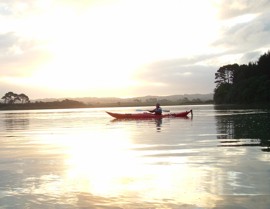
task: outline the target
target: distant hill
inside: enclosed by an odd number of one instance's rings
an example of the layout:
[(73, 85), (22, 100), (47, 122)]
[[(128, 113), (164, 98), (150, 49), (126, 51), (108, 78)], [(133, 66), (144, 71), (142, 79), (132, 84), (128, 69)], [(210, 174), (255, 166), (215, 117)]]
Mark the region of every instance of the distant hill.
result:
[(140, 97), (125, 98), (109, 97), (102, 98), (96, 97), (90, 97), (70, 98), (51, 98), (34, 100), (31, 102), (46, 102), (61, 101), (67, 99), (82, 102), (88, 105), (100, 105), (104, 104), (121, 103), (138, 103), (136, 104), (143, 103), (150, 103), (152, 104), (156, 102), (160, 102), (162, 105), (162, 102), (166, 103), (171, 102), (175, 103), (174, 102), (186, 100), (190, 101), (195, 100), (199, 100), (203, 102), (210, 101), (214, 100), (213, 99), (213, 94), (186, 94), (182, 95), (178, 95), (160, 96), (152, 96), (152, 95)]
[(159, 96), (150, 96), (127, 98), (118, 98), (114, 97), (102, 98), (93, 97), (77, 98), (53, 98), (45, 99), (33, 100), (29, 103), (6, 103), (0, 102), (0, 110), (19, 110), (42, 109), (56, 109), (79, 108), (84, 108), (107, 107), (123, 107), (154, 106), (158, 101), (162, 106), (177, 105), (188, 105), (209, 104), (213, 104), (213, 94), (185, 94), (183, 95)]

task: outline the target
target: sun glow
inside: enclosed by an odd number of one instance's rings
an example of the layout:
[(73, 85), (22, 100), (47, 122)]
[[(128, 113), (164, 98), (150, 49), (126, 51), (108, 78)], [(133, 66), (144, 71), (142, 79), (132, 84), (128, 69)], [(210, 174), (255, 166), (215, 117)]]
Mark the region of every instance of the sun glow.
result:
[(67, 167), (66, 174), (65, 187), (72, 188), (76, 191), (91, 193), (95, 195), (108, 196), (113, 196), (121, 194), (126, 191), (124, 188), (126, 184), (130, 184), (131, 179), (136, 178), (141, 175), (140, 170), (140, 159), (132, 151), (133, 145), (129, 135), (125, 130), (120, 131), (108, 130), (104, 132), (96, 130), (98, 131), (92, 131), (85, 134), (81, 132), (71, 133), (62, 137), (56, 136), (55, 138), (51, 136), (45, 137), (43, 135), (43, 143), (47, 143), (53, 145), (58, 145), (64, 149), (66, 157), (66, 163)]
[[(52, 56), (49, 62), (42, 64), (29, 80), (27, 78), (27, 84), (47, 86), (52, 89), (77, 91), (92, 91), (98, 93), (98, 89), (105, 89), (110, 92), (110, 88), (118, 90), (135, 84), (131, 77), (133, 72), (136, 68), (136, 61), (133, 54), (128, 55), (126, 46), (122, 43), (121, 38), (118, 34), (111, 34), (113, 33), (106, 22), (108, 17), (99, 14), (95, 12), (92, 15), (92, 12), (80, 15), (76, 14), (69, 10), (63, 10), (59, 7), (47, 14), (50, 16), (47, 18), (46, 14), (42, 15), (38, 21), (43, 22), (46, 20), (51, 24), (46, 24), (41, 29), (39, 34), (32, 33), (41, 39), (47, 39), (46, 51), (47, 49)], [(116, 26), (113, 30), (120, 31), (120, 26)]]
[(57, 195), (71, 192), (79, 194), (90, 194), (97, 198), (108, 198), (112, 201), (114, 200), (119, 201), (119, 204), (125, 204), (129, 201), (134, 202), (148, 202), (148, 203), (167, 200), (172, 200), (176, 203), (188, 203), (192, 204), (197, 203), (206, 207), (213, 204), (218, 198), (215, 190), (212, 195), (208, 190), (204, 183), (210, 176), (204, 174), (200, 169), (190, 166), (188, 156), (176, 157), (162, 157), (163, 151), (159, 150), (152, 150), (151, 145), (141, 144), (135, 144), (136, 138), (129, 129), (132, 126), (118, 128), (114, 126), (109, 128), (102, 128), (98, 125), (91, 130), (86, 126), (84, 127), (78, 126), (78, 129), (68, 128), (52, 128), (49, 132), (54, 134), (42, 135), (33, 143), (38, 143), (42, 144), (40, 151), (43, 155), (47, 152), (61, 160), (61, 164), (64, 168), (63, 172), (58, 175), (46, 175), (41, 178), (47, 178), (42, 185), (31, 192), (49, 194), (57, 192)]
[[(18, 33), (39, 43), (39, 49), (44, 50), (50, 55), (50, 59), (42, 60), (31, 76), (17, 79), (13, 79), (14, 82), (31, 86), (44, 88), (64, 93), (63, 96), (74, 94), (78, 96), (86, 95), (99, 96), (108, 96), (113, 94), (117, 96), (130, 96), (128, 91), (142, 85), (146, 87), (150, 84), (143, 80), (138, 80), (135, 75), (137, 71), (146, 70), (141, 66), (159, 60), (172, 59), (202, 52), (216, 33), (215, 12), (209, 2), (195, 1), (196, 8), (193, 1), (153, 1), (149, 1), (105, 1), (101, 3), (69, 3), (49, 1), (48, 2), (38, 1), (38, 9), (35, 13), (35, 18), (26, 15), (23, 20), (18, 20)], [(198, 15), (201, 21), (205, 24), (198, 24)]]

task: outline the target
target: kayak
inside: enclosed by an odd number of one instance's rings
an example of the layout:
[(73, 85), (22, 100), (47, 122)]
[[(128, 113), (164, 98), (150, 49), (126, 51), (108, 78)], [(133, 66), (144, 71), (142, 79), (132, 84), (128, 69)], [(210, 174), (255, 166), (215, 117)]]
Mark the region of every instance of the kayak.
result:
[(193, 114), (192, 110), (188, 111), (176, 113), (172, 113), (168, 114), (157, 115), (150, 113), (145, 112), (143, 113), (119, 113), (105, 112), (108, 114), (113, 117), (117, 119), (156, 119), (172, 117), (188, 117), (189, 114), (193, 115)]

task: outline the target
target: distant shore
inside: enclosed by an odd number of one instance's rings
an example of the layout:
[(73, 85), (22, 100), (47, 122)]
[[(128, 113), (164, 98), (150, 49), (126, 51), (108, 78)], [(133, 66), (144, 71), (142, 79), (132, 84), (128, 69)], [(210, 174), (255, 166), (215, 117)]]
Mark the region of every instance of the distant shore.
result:
[[(91, 97), (75, 98), (56, 98), (33, 100), (27, 100), (27, 102), (23, 102), (19, 101), (15, 102), (12, 100), (3, 101), (0, 104), (0, 110), (24, 110), (47, 109), (57, 109), (80, 108), (86, 108), (119, 107), (131, 107), (150, 106), (154, 106), (158, 101), (162, 106), (183, 105), (190, 105), (209, 104), (213, 104), (213, 94), (185, 94), (183, 95), (157, 96), (148, 96), (129, 98), (106, 97), (104, 98)], [(13, 91), (8, 93), (14, 95)]]
[[(8, 104), (0, 103), (0, 110), (25, 110), (46, 109), (60, 109), (81, 108), (89, 108), (108, 107), (128, 107), (149, 106), (153, 106), (156, 104), (152, 102), (119, 102), (103, 103), (99, 103), (87, 104), (78, 101), (65, 99), (65, 100), (60, 101), (46, 102), (38, 102), (22, 103)], [(209, 104), (213, 104), (213, 100), (203, 101), (196, 100), (192, 101), (181, 102), (169, 101), (164, 101), (161, 103), (163, 106), (182, 105), (190, 105)]]

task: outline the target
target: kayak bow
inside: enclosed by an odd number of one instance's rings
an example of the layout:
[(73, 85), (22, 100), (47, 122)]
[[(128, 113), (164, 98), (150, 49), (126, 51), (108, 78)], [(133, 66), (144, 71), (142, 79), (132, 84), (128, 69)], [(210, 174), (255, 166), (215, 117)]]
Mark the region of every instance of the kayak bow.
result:
[(188, 117), (188, 114), (194, 115), (193, 114), (192, 110), (189, 111), (181, 112), (177, 113), (173, 113), (167, 114), (157, 115), (150, 113), (144, 112), (146, 113), (119, 113), (105, 112), (108, 114), (113, 117), (117, 119), (154, 119), (158, 118), (173, 117)]

